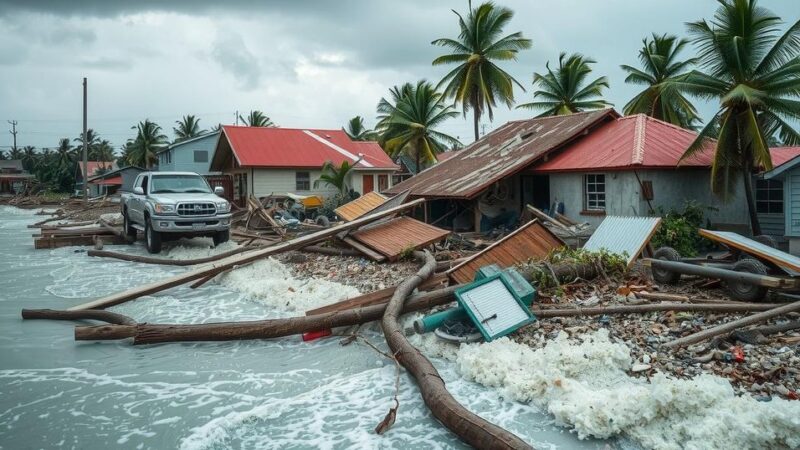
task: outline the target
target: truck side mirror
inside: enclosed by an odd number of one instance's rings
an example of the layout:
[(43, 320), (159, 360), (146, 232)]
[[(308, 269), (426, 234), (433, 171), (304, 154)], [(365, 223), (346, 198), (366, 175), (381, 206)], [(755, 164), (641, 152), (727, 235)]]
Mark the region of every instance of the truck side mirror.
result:
[(142, 187), (140, 186), (136, 186), (138, 187), (134, 187), (133, 192), (134, 194), (139, 195), (144, 195), (144, 191)]
[(223, 195), (224, 193), (225, 192), (223, 187), (221, 186), (215, 186), (214, 189), (214, 194), (218, 195), (219, 196)]

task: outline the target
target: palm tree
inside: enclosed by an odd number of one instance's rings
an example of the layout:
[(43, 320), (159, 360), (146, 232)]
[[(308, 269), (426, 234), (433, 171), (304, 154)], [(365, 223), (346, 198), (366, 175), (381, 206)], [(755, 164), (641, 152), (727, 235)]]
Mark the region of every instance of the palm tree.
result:
[(743, 179), (753, 235), (759, 235), (761, 231), (754, 203), (751, 174), (757, 169), (771, 170), (772, 166), (768, 143), (770, 137), (777, 134), (789, 145), (800, 144), (800, 135), (789, 123), (800, 118), (800, 71), (800, 21), (795, 22), (782, 36), (779, 29), (780, 19), (767, 9), (759, 7), (756, 0), (720, 0), (720, 4), (711, 23), (704, 20), (687, 24), (699, 52), (699, 61), (704, 72), (697, 70), (688, 73), (672, 83), (676, 88), (701, 98), (720, 102), (720, 109), (701, 131), (682, 157), (686, 159), (704, 149), (708, 138), (716, 138), (711, 175), (711, 190), (725, 200), (729, 199), (739, 178)]
[(9, 152), (9, 159), (14, 160), (18, 160), (22, 159), (23, 153), (21, 148), (17, 147), (13, 147)]
[(694, 129), (699, 117), (695, 108), (687, 98), (680, 92), (673, 88), (669, 82), (676, 77), (683, 75), (687, 68), (696, 63), (697, 59), (678, 60), (678, 54), (688, 44), (688, 40), (665, 34), (660, 36), (654, 33), (651, 39), (644, 38), (642, 48), (639, 52), (639, 59), (642, 66), (641, 70), (628, 65), (620, 66), (628, 75), (625, 80), (626, 83), (643, 85), (647, 87), (624, 106), (623, 113), (627, 115), (638, 114), (643, 114), (689, 129)]
[(445, 105), (445, 97), (436, 91), (432, 85), (423, 79), (415, 85), (408, 83), (399, 88), (396, 86), (391, 89), (392, 101), (382, 98), (378, 105), (380, 137), (379, 144), (393, 157), (403, 153), (415, 156), (418, 171), (423, 160), (434, 163), (436, 154), (447, 150), (447, 145), (461, 144), (458, 140), (444, 133), (434, 130), (446, 120), (459, 115), (452, 105)]
[(137, 130), (137, 135), (130, 145), (130, 152), (128, 156), (128, 164), (149, 168), (157, 159), (155, 155), (158, 150), (166, 145), (168, 140), (167, 136), (163, 134), (160, 126), (146, 119), (146, 120), (131, 128)]
[(600, 109), (611, 105), (601, 98), (603, 88), (609, 88), (607, 77), (600, 77), (590, 82), (585, 83), (592, 71), (591, 67), (596, 61), (577, 53), (568, 56), (562, 52), (559, 57), (559, 67), (554, 71), (549, 68), (549, 61), (546, 65), (547, 73), (543, 75), (538, 73), (534, 73), (533, 86), (540, 86), (539, 90), (534, 91), (533, 98), (542, 100), (520, 105), (517, 108), (523, 108), (544, 111), (537, 117), (566, 115), (587, 110)]
[(360, 116), (356, 116), (348, 121), (347, 127), (343, 129), (350, 138), (355, 141), (371, 141), (376, 139), (377, 135), (374, 130), (367, 129), (364, 123), (364, 119)]
[(175, 122), (178, 126), (173, 128), (174, 133), (176, 137), (175, 142), (179, 142), (204, 134), (207, 130), (200, 130), (199, 121), (194, 115), (186, 115), (180, 120)]
[[(86, 130), (87, 155), (90, 155), (99, 142), (100, 141), (99, 134), (90, 128)], [(79, 143), (78, 148), (82, 149), (83, 141), (83, 136), (82, 135), (74, 139), (74, 143), (75, 142)]]
[(509, 74), (496, 65), (494, 61), (515, 60), (519, 51), (531, 47), (531, 41), (523, 37), (520, 31), (501, 37), (504, 28), (515, 14), (510, 9), (496, 6), (490, 2), (485, 2), (473, 10), (472, 6), (465, 20), (458, 12), (452, 11), (458, 16), (460, 33), (457, 39), (442, 38), (433, 41), (431, 44), (449, 48), (453, 53), (440, 56), (433, 61), (433, 65), (448, 64), (458, 64), (458, 66), (444, 77), (437, 88), (445, 84), (444, 95), (461, 104), (465, 117), (468, 110), (472, 109), (475, 141), (479, 139), (479, 121), (484, 112), (488, 113), (489, 119), (493, 121), (493, 108), (500, 102), (504, 103), (510, 108), (514, 102), (513, 84), (517, 84), (524, 92), (524, 87)]
[(22, 150), (22, 160), (23, 168), (28, 171), (32, 171), (37, 164), (38, 158), (35, 147), (31, 146), (25, 146)]
[(246, 118), (240, 115), (239, 114), (239, 119), (248, 126), (253, 127), (273, 127), (277, 126), (271, 121), (271, 119), (262, 112), (258, 110), (251, 110)]
[(92, 155), (92, 159), (96, 161), (113, 161), (115, 156), (113, 147), (108, 140), (103, 139), (95, 145)]
[(322, 172), (319, 179), (314, 182), (315, 188), (319, 186), (322, 183), (336, 188), (343, 197), (348, 193), (349, 189), (348, 180), (350, 171), (353, 169), (354, 165), (352, 165), (347, 161), (343, 161), (340, 167), (337, 168), (332, 162), (328, 161), (322, 165)]

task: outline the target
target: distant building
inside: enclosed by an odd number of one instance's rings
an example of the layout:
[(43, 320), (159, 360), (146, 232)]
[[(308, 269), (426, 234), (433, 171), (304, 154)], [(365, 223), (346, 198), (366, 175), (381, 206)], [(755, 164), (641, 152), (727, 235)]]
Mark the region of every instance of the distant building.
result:
[(25, 171), (21, 160), (0, 160), (0, 194), (16, 194), (24, 192), (25, 186), (33, 180), (34, 176)]
[[(76, 171), (75, 193), (79, 195), (83, 194), (84, 179), (93, 177), (102, 173), (114, 170), (118, 167), (115, 162), (105, 161), (88, 161), (87, 166), (89, 176), (87, 178), (83, 172), (83, 165), (82, 161), (78, 161)], [(102, 195), (106, 192), (102, 186), (89, 184), (89, 197), (96, 197)]]
[(211, 161), (221, 132), (211, 132), (179, 142), (170, 145), (157, 153), (158, 159), (158, 171), (181, 171), (194, 172), (203, 175), (207, 175), (211, 174), (210, 167)]
[(93, 177), (88, 180), (90, 188), (95, 185), (98, 189), (102, 189), (104, 194), (113, 194), (120, 191), (127, 192), (132, 192), (133, 183), (139, 174), (147, 170), (143, 168), (135, 166), (128, 166), (108, 171)]
[(233, 177), (233, 201), (241, 205), (248, 195), (262, 196), (291, 193), (302, 195), (316, 195), (327, 196), (335, 193), (335, 188), (320, 183), (315, 186), (322, 173), (322, 166), (329, 161), (338, 167), (345, 161), (356, 165), (350, 173), (349, 186), (360, 194), (389, 189), (392, 184), (392, 174), (399, 169), (376, 142), (352, 141), (343, 130), (296, 129), (264, 127), (223, 126), (210, 167), (211, 171), (220, 171)]

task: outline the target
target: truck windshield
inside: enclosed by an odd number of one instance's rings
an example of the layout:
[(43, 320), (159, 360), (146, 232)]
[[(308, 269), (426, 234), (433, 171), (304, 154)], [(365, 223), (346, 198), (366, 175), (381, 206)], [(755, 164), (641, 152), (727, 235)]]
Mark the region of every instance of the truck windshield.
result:
[(211, 193), (209, 186), (202, 177), (195, 175), (158, 175), (151, 178), (151, 188), (150, 193)]

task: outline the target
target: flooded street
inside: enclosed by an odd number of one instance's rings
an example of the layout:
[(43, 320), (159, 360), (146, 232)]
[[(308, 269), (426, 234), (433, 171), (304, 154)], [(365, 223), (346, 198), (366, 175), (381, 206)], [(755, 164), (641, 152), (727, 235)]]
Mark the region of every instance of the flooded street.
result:
[[(74, 322), (21, 321), (21, 308), (61, 309), (187, 270), (180, 267), (156, 266), (86, 257), (84, 248), (72, 247), (33, 251), (30, 224), (41, 218), (30, 211), (1, 206), (0, 211), (0, 418), (0, 448), (70, 448), (83, 449), (132, 448), (464, 448), (457, 439), (433, 419), (422, 402), (415, 384), (404, 374), (401, 380), (400, 405), (396, 423), (384, 437), (372, 431), (389, 409), (394, 389), (394, 365), (364, 345), (340, 346), (336, 337), (305, 343), (297, 336), (267, 341), (169, 344), (135, 347), (128, 341), (91, 343), (73, 341)], [(222, 284), (211, 283), (195, 291), (186, 286), (110, 308), (145, 323), (194, 323), (271, 318), (298, 314), (278, 301), (269, 301)], [(496, 390), (463, 380), (451, 361), (433, 360), (456, 398), (478, 414), (515, 432), (537, 448), (605, 448), (606, 441), (580, 441), (532, 405), (502, 400)], [(381, 334), (368, 330), (367, 337), (384, 347)], [(145, 254), (140, 243), (123, 251)]]

